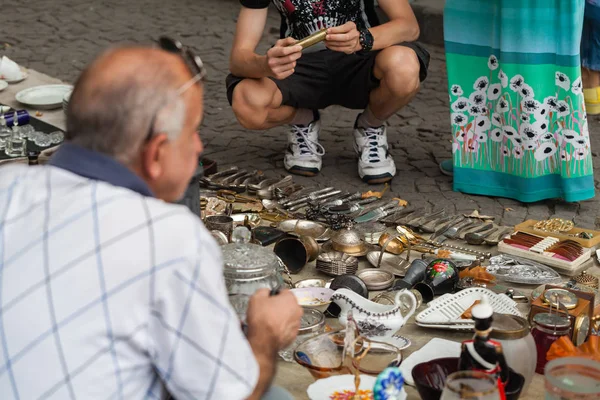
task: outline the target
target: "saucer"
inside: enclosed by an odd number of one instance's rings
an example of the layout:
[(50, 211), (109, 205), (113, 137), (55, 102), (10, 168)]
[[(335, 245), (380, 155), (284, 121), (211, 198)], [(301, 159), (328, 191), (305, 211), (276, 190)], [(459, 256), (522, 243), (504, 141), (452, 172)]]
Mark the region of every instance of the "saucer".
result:
[(5, 81), (9, 84), (16, 84), (21, 82), (28, 78), (29, 74), (26, 71), (22, 70), (22, 74), (20, 78), (15, 79), (11, 80), (5, 79)]

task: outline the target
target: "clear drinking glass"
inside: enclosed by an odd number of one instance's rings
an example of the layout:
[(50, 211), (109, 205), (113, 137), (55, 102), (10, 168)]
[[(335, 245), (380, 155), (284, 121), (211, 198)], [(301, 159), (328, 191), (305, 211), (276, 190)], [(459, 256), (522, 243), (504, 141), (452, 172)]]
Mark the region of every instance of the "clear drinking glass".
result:
[(25, 156), (27, 139), (22, 137), (21, 136), (18, 131), (13, 131), (12, 134), (7, 142), (5, 151), (8, 156), (13, 157), (18, 157)]
[(600, 363), (591, 359), (576, 357), (567, 357), (554, 360), (545, 365), (545, 399), (548, 400), (595, 400), (600, 398)]
[(500, 398), (496, 379), (489, 375), (478, 371), (459, 371), (448, 376), (441, 398), (441, 400), (499, 400)]
[(7, 126), (6, 121), (3, 114), (0, 114), (0, 150), (5, 149), (8, 141), (9, 141), (12, 134), (12, 130)]
[(18, 136), (22, 139), (26, 139), (26, 135), (24, 130), (23, 130), (21, 126), (19, 126), (18, 121), (17, 113), (15, 110), (14, 116), (12, 130), (13, 134), (19, 135)]

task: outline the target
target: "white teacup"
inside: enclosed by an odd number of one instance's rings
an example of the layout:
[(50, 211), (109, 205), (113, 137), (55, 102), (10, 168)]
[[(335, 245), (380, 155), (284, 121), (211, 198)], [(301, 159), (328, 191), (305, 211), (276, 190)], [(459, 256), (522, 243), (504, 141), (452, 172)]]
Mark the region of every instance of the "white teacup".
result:
[(18, 80), (22, 78), (23, 76), (22, 72), (18, 64), (11, 60), (4, 55), (0, 61), (0, 78), (9, 81)]

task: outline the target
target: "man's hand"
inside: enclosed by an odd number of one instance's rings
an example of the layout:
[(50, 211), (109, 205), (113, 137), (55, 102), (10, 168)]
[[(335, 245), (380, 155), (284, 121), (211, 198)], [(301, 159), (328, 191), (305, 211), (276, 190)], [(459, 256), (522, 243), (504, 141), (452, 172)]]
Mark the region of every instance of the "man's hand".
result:
[(291, 291), (286, 290), (274, 296), (269, 296), (269, 289), (261, 289), (251, 297), (247, 311), (248, 337), (251, 342), (260, 338), (259, 341), (266, 346), (272, 346), (275, 353), (291, 344), (297, 336), (300, 325), (303, 309), (299, 306), (295, 296)]
[(351, 54), (361, 50), (362, 48), (359, 42), (359, 38), (360, 34), (354, 22), (350, 21), (340, 26), (327, 29), (327, 33), (325, 41), (326, 47), (334, 51), (342, 52), (347, 54)]
[(268, 75), (269, 76), (279, 80), (284, 79), (293, 74), (296, 66), (296, 61), (302, 56), (302, 47), (298, 45), (292, 45), (297, 41), (289, 36), (288, 38), (278, 40), (275, 45), (275, 46), (269, 49), (266, 55)]

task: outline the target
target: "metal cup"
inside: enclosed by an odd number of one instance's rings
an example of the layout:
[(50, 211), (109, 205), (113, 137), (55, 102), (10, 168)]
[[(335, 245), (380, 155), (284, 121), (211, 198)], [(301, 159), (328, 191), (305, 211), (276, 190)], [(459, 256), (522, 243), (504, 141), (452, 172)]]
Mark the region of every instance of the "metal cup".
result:
[(231, 240), (231, 236), (233, 229), (233, 220), (231, 217), (222, 215), (211, 215), (213, 216), (208, 216), (204, 219), (204, 223), (206, 227), (210, 232), (215, 230), (224, 233), (229, 242)]
[(307, 263), (316, 259), (319, 254), (319, 247), (316, 241), (311, 237), (303, 236), (299, 238), (291, 237), (284, 238), (278, 241), (274, 247), (274, 252), (282, 261), (287, 267), (291, 274), (298, 274)]

